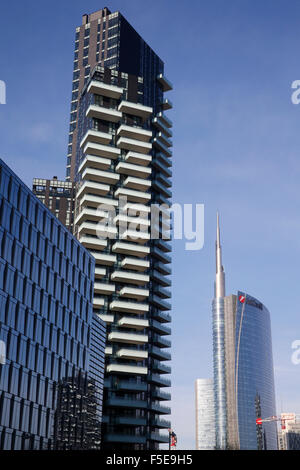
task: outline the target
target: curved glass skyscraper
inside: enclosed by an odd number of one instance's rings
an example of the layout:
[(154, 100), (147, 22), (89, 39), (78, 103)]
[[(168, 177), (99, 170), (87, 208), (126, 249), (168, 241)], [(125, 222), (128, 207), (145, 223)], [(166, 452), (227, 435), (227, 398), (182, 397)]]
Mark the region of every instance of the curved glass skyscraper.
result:
[(259, 301), (253, 297), (240, 291), (235, 295), (225, 296), (225, 276), (221, 258), (219, 219), (217, 219), (216, 268), (215, 297), (213, 301), (213, 339), (214, 373), (215, 424), (216, 432), (216, 449), (277, 449), (277, 432), (275, 423), (266, 423), (262, 426), (256, 426), (256, 419), (260, 417), (264, 418), (276, 415), (273, 363), (270, 315), (266, 307)]
[(276, 422), (264, 423), (264, 427), (256, 426), (256, 418), (260, 417), (264, 418), (276, 415), (274, 381), (270, 313), (266, 307), (256, 299), (245, 293), (238, 292), (236, 299), (235, 338), (235, 382), (240, 449), (277, 449), (277, 439)]

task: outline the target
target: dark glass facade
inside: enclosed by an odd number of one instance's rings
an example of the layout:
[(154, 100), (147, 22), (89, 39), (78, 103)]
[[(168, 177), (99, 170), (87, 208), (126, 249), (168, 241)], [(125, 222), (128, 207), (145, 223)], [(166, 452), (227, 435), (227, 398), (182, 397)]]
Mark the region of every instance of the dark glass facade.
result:
[[(273, 361), (270, 314), (266, 307), (258, 300), (242, 292), (238, 292), (237, 297), (235, 340), (236, 393), (240, 449), (260, 449), (273, 450), (277, 449), (277, 428), (275, 422), (264, 423), (262, 427), (256, 425), (256, 419), (260, 417), (264, 418), (276, 415)], [(244, 303), (239, 300), (245, 298)]]
[(0, 449), (76, 449), (99, 448), (101, 440), (101, 422), (105, 326), (98, 317), (93, 317), (92, 307), (95, 260), (88, 252), (5, 164), (0, 159), (0, 338), (3, 354), (0, 363)]

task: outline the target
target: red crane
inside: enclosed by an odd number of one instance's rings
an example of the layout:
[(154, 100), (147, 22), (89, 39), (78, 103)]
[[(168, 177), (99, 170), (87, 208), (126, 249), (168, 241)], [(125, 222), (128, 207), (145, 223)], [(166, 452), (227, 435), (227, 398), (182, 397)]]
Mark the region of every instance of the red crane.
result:
[(293, 413), (288, 416), (284, 417), (273, 416), (266, 418), (257, 418), (256, 421), (256, 425), (261, 425), (266, 422), (272, 422), (281, 421), (281, 428), (284, 429), (285, 429), (285, 422), (291, 420), (297, 420), (297, 418), (300, 418), (300, 415), (298, 414), (293, 414)]

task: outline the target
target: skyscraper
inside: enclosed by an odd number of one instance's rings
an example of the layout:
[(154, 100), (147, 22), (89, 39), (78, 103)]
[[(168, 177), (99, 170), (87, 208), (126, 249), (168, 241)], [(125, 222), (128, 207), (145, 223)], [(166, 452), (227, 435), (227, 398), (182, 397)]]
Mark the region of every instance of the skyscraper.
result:
[[(160, 443), (168, 443), (168, 435), (158, 432), (170, 428), (170, 422), (160, 417), (170, 414), (170, 408), (160, 403), (170, 400), (170, 393), (160, 390), (172, 384), (166, 376), (172, 369), (163, 363), (170, 360), (170, 323), (171, 251), (168, 220), (171, 204), (172, 148), (172, 123), (165, 113), (173, 105), (163, 94), (173, 88), (164, 75), (164, 63), (119, 12), (112, 13), (106, 8), (82, 17), (82, 25), (76, 28), (74, 65), (66, 184), (75, 184), (75, 208), (73, 232), (79, 240), (92, 254), (96, 260), (93, 310), (107, 325), (106, 370), (103, 423), (105, 446), (112, 448), (157, 449)], [(35, 193), (44, 198), (44, 190), (36, 178)], [(50, 196), (42, 201), (49, 207)]]
[(60, 181), (54, 176), (51, 180), (47, 179), (34, 178), (32, 191), (69, 230), (73, 232), (74, 211), (75, 195), (75, 183), (68, 181)]
[[(170, 330), (170, 278), (171, 246), (168, 242), (168, 223), (164, 220), (169, 211), (171, 194), (171, 122), (164, 112), (172, 106), (169, 100), (164, 98), (164, 92), (173, 88), (164, 75), (164, 65), (162, 61), (119, 12), (111, 13), (105, 9), (83, 17), (83, 25), (76, 30), (75, 90), (73, 95), (67, 177), (76, 181), (77, 186), (74, 230), (80, 242), (91, 251), (96, 260), (95, 280), (94, 313), (102, 318), (107, 326), (106, 369), (104, 406), (104, 440), (107, 448), (155, 449), (162, 443), (168, 443), (168, 435), (158, 432), (170, 428), (170, 422), (160, 417), (170, 413), (170, 408), (160, 403), (170, 400), (170, 394), (162, 391), (161, 387), (170, 387), (170, 381), (166, 376), (172, 369), (163, 362), (172, 359), (167, 349), (172, 345), (169, 340)], [(161, 206), (155, 224), (150, 217), (153, 205)]]
[[(169, 109), (173, 106), (168, 99), (163, 100), (163, 92), (171, 88), (170, 83), (164, 78), (163, 73), (164, 64), (161, 60), (127, 21), (120, 12), (112, 12), (106, 7), (88, 15), (83, 15), (82, 24), (76, 28), (73, 73), (69, 137), (66, 179), (73, 181), (76, 177), (76, 171), (75, 167), (78, 139), (78, 127), (79, 117), (78, 110), (80, 95), (93, 70), (97, 66), (117, 70), (121, 73), (143, 77), (144, 83), (137, 85), (140, 102), (153, 108), (155, 114), (164, 109)], [(164, 127), (164, 119), (156, 125), (163, 126), (161, 130), (169, 137), (171, 133), (169, 129), (169, 120)], [(128, 90), (130, 101), (130, 94), (133, 89)]]
[(95, 261), (91, 255), (5, 164), (0, 159), (0, 389), (0, 449), (9, 450), (34, 449), (39, 450), (66, 449), (99, 449), (101, 442), (101, 421), (104, 369), (105, 327), (104, 322), (93, 314), (93, 288)]
[(197, 379), (195, 383), (196, 409), (196, 450), (215, 450), (215, 421), (214, 398), (214, 379)]
[(237, 295), (225, 295), (225, 277), (221, 257), (221, 251), (219, 217), (217, 217), (216, 270), (215, 297), (213, 301), (213, 338), (214, 372), (215, 418), (216, 428), (216, 447), (220, 449), (277, 449), (277, 439), (276, 424), (271, 422), (256, 426), (256, 418), (264, 418), (276, 415), (275, 402), (274, 379), (270, 315), (265, 306), (259, 301), (245, 292), (238, 291)]

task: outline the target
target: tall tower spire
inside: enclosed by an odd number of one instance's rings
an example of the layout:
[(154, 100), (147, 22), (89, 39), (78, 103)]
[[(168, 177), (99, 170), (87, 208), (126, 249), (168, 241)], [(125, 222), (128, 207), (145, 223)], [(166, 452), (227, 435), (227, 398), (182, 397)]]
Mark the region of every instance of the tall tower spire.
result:
[(224, 269), (222, 265), (222, 250), (220, 240), (220, 229), (219, 218), (219, 214), (217, 211), (217, 223), (216, 246), (216, 270), (215, 293), (215, 298), (224, 297), (225, 297), (225, 274)]

